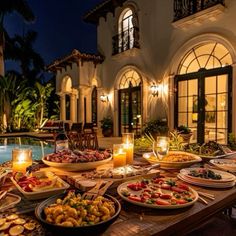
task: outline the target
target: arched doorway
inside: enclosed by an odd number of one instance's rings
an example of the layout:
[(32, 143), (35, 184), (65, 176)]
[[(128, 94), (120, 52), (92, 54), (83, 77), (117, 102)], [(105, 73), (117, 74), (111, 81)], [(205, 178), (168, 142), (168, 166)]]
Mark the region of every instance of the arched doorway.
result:
[(132, 132), (136, 135), (140, 135), (141, 133), (142, 121), (142, 85), (142, 80), (140, 76), (135, 70), (131, 69), (124, 72), (120, 80), (118, 93), (119, 109), (119, 135), (126, 132)]
[(210, 140), (214, 140), (220, 143), (227, 144), (228, 132), (231, 132), (232, 118), (232, 67), (230, 66), (232, 63), (232, 59), (228, 50), (222, 44), (215, 42), (201, 44), (193, 48), (185, 55), (180, 64), (178, 70), (178, 75), (175, 76), (175, 126), (185, 125), (191, 128), (194, 134), (192, 141), (202, 143)]

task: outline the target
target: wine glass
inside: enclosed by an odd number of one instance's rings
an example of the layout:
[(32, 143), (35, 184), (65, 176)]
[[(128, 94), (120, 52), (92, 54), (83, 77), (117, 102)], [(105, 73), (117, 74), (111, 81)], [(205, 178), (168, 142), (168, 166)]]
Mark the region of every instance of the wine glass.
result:
[(169, 148), (169, 138), (164, 136), (158, 136), (156, 140), (156, 141), (153, 142), (153, 152), (156, 157), (161, 160), (164, 156), (168, 154)]

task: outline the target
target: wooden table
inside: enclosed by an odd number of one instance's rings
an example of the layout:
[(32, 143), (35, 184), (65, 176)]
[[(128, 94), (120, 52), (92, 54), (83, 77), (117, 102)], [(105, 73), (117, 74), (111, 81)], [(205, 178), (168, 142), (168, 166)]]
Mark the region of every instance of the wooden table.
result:
[(230, 207), (236, 203), (236, 187), (231, 188), (227, 189), (215, 189), (203, 188), (191, 186), (196, 190), (213, 194), (215, 195), (215, 201), (209, 200), (207, 205), (199, 201), (195, 203), (192, 207), (174, 210), (164, 210), (150, 209), (141, 207), (127, 203), (122, 200), (122, 210), (119, 219), (113, 225), (112, 224), (102, 236), (129, 236), (160, 235), (166, 236), (171, 235), (183, 235), (191, 231), (195, 228), (200, 226), (213, 216), (225, 209)]
[[(159, 235), (163, 236), (174, 235), (180, 235), (182, 236), (191, 231), (195, 228), (200, 226), (213, 216), (222, 211), (230, 207), (236, 203), (236, 187), (225, 189), (217, 189), (203, 188), (195, 186), (191, 186), (196, 190), (213, 194), (215, 195), (215, 201), (208, 200), (208, 205), (198, 201), (192, 206), (187, 208), (172, 210), (163, 210), (144, 208), (126, 202), (117, 196), (116, 189), (110, 190), (107, 192), (115, 196), (121, 201), (122, 209), (120, 216), (101, 236), (134, 236)], [(19, 207), (24, 211), (28, 207), (32, 209), (36, 206), (37, 202), (35, 201), (30, 201), (24, 200)], [(170, 174), (165, 174), (167, 178)], [(175, 175), (171, 174), (172, 179)]]

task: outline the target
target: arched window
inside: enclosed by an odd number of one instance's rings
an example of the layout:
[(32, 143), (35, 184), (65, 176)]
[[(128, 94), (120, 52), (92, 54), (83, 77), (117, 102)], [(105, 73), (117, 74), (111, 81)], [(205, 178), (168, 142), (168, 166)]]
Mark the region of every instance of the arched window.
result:
[(142, 82), (142, 81), (139, 74), (135, 71), (131, 69), (131, 70), (126, 71), (123, 75), (120, 81), (119, 88), (120, 89), (130, 88), (129, 87), (129, 86), (134, 87), (141, 86)]
[(199, 71), (201, 69), (210, 69), (222, 67), (232, 64), (232, 60), (231, 56), (229, 52), (222, 44), (216, 43), (206, 43), (208, 44), (203, 44), (195, 47), (190, 50), (185, 56), (181, 62), (179, 67), (178, 74), (185, 74)]
[(201, 143), (213, 140), (223, 144), (227, 144), (228, 134), (232, 128), (232, 116), (231, 112), (232, 108), (232, 59), (229, 51), (225, 46), (217, 42), (212, 42), (210, 43), (203, 43), (192, 48), (183, 58), (179, 66), (178, 74), (175, 78), (176, 97), (176, 104), (178, 104), (175, 108), (175, 126), (184, 125), (190, 127), (193, 132), (192, 141)]
[(95, 125), (93, 126), (97, 126), (97, 87), (95, 86), (92, 91), (91, 100), (92, 116), (92, 123)]

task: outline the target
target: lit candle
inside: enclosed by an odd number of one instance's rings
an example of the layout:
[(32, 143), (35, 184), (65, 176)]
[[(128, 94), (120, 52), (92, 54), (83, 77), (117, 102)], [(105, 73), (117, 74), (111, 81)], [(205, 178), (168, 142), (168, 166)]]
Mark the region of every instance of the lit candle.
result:
[(20, 172), (25, 173), (27, 168), (28, 167), (32, 165), (32, 150), (30, 149), (13, 149), (12, 152), (12, 168), (14, 172)]
[(126, 164), (132, 164), (133, 162), (133, 144), (125, 143), (124, 146), (124, 150), (126, 153)]
[(133, 158), (134, 154), (133, 156), (134, 142), (134, 134), (132, 133), (123, 133), (122, 136), (122, 141), (124, 145), (124, 149), (126, 153), (126, 164), (132, 164), (133, 162)]
[(113, 166), (114, 168), (119, 167), (125, 166), (126, 164), (126, 153), (124, 149), (123, 150), (123, 145), (121, 144), (114, 144), (113, 147)]

